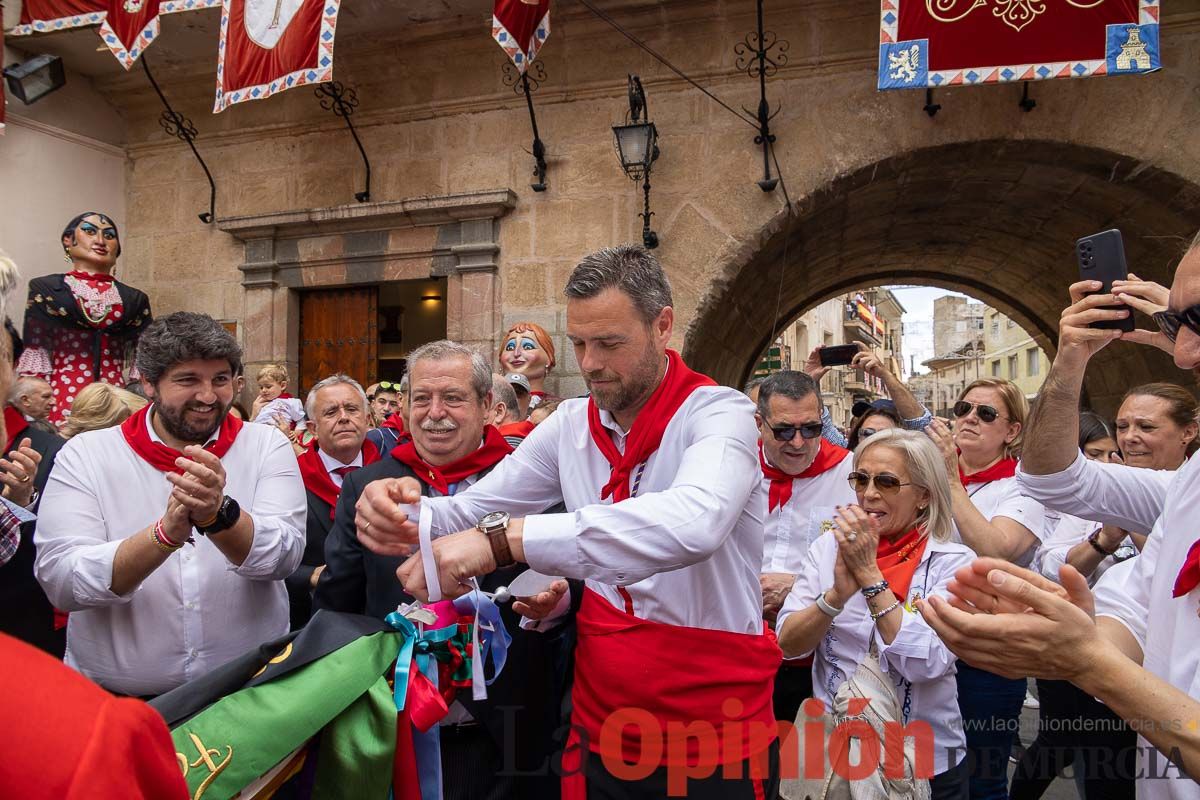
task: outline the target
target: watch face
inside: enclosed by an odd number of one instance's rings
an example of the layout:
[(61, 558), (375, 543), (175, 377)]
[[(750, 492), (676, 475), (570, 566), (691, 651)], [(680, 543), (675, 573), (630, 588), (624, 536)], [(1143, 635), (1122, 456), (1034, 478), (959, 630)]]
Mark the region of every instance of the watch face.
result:
[(508, 520), (509, 516), (506, 512), (493, 512), (484, 516), (478, 523), (479, 527), (483, 528), (487, 528), (505, 524)]

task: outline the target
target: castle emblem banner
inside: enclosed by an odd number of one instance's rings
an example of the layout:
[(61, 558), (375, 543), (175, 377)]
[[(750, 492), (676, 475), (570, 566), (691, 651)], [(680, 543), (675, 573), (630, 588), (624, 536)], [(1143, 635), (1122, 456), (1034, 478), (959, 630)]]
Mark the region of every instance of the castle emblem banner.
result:
[(882, 0), (878, 89), (924, 88), (1145, 73), (1161, 69), (1159, 26), (1161, 0)]
[(492, 27), (493, 37), (506, 53), (520, 72), (524, 73), (530, 63), (536, 59), (538, 51), (548, 37), (550, 30), (549, 12), (550, 0), (495, 0)]
[(340, 0), (223, 0), (218, 51), (217, 86), (214, 114), (236, 103), (265, 98), (290, 88), (326, 82), (332, 79), (335, 32)]

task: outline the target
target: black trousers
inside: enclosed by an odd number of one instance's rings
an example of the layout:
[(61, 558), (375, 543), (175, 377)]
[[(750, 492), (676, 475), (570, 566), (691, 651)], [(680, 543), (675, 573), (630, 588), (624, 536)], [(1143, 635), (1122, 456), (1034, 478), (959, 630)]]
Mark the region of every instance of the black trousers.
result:
[[(779, 796), (780, 776), (780, 744), (777, 739), (770, 747), (767, 755), (769, 764), (766, 778), (762, 779), (753, 778), (749, 759), (742, 763), (741, 778), (727, 777), (719, 766), (710, 777), (687, 780), (685, 795), (690, 800), (777, 800)], [(660, 768), (644, 779), (636, 781), (622, 780), (609, 773), (598, 755), (589, 753), (585, 760), (586, 794), (587, 800), (661, 800), (668, 797), (668, 767)]]
[(459, 726), (451, 725), (441, 727), (439, 731), (441, 754), (443, 797), (448, 800), (517, 800), (518, 794), (513, 777), (501, 774), (503, 770), (502, 755), (484, 726), (476, 724)]
[(776, 720), (794, 723), (804, 700), (812, 696), (813, 692), (812, 666), (791, 666), (785, 661), (780, 667), (775, 677), (773, 699), (773, 712)]
[(958, 765), (934, 776), (930, 780), (930, 800), (969, 800), (969, 780), (970, 774), (967, 758), (964, 757)]
[(1135, 796), (1137, 735), (1108, 708), (1069, 682), (1037, 680), (1040, 709), (1038, 734), (1023, 756), (1015, 771), (1010, 791), (1011, 800), (1038, 800), (1053, 780), (1069, 765), (1082, 774), (1084, 800), (1126, 800)]

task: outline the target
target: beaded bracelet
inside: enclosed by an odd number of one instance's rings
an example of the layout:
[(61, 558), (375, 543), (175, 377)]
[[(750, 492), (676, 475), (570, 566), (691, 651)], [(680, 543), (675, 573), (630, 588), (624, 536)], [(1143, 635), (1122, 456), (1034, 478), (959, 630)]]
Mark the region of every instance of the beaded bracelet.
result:
[(872, 620), (876, 622), (887, 614), (901, 606), (901, 602), (897, 600), (889, 606), (878, 613), (872, 612), (870, 615)]
[(190, 537), (187, 541), (177, 543), (165, 534), (161, 518), (154, 526), (151, 531), (151, 539), (160, 550), (168, 554), (174, 553), (183, 547), (187, 543), (191, 541)]

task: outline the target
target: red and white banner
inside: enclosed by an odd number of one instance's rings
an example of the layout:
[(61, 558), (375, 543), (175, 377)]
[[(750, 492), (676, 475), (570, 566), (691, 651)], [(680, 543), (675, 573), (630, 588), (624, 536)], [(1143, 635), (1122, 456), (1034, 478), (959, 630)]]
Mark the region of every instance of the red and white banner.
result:
[(541, 46), (549, 36), (550, 30), (549, 12), (550, 0), (495, 0), (493, 20), (493, 38), (509, 56), (522, 74), (535, 59)]
[(214, 114), (240, 102), (261, 99), (291, 88), (332, 80), (335, 31), (340, 0), (223, 0), (217, 71), (217, 86)]
[[(110, 0), (25, 0), (18, 24), (7, 31), (9, 35), (15, 37), (79, 27), (98, 25), (105, 21)], [(166, 14), (217, 7), (221, 5), (221, 0), (160, 0), (159, 14)]]
[(121, 64), (128, 70), (145, 49), (159, 34), (160, 0), (110, 0), (106, 16), (99, 29), (101, 38)]

